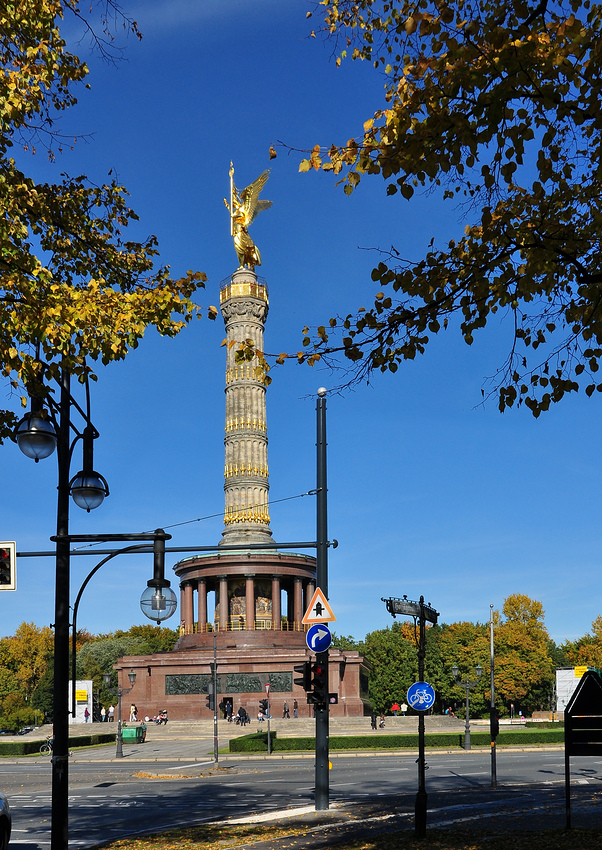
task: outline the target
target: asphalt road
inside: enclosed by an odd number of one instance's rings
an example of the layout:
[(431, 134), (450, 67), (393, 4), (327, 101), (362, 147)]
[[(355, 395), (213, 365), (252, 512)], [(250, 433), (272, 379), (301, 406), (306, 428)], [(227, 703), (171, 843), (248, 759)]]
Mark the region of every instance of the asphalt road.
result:
[[(275, 812), (291, 807), (313, 806), (314, 772), (313, 759), (224, 760), (216, 771), (210, 763), (165, 761), (160, 764), (136, 761), (129, 757), (115, 761), (70, 764), (70, 844), (82, 847), (132, 834), (262, 812)], [(498, 752), (498, 791), (490, 789), (490, 753), (474, 751), (427, 755), (427, 785), (430, 825), (497, 817), (501, 811), (520, 817), (521, 812), (545, 811), (545, 822), (562, 826), (564, 814), (564, 757), (562, 751)], [(335, 756), (330, 774), (330, 797), (333, 807), (359, 807), (380, 803), (395, 809), (399, 818), (412, 818), (417, 782), (415, 755), (378, 755), (370, 756)], [(24, 763), (0, 762), (0, 787), (8, 794), (13, 812), (13, 844), (27, 850), (35, 850), (49, 846), (51, 806), (49, 761), (35, 758)], [(577, 816), (581, 798), (596, 793), (602, 784), (602, 759), (576, 758), (572, 760), (572, 782)]]

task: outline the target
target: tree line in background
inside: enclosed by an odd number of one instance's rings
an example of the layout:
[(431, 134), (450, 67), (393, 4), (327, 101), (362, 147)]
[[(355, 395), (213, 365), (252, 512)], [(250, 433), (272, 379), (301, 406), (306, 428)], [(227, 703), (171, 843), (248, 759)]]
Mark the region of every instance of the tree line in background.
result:
[[(53, 670), (53, 631), (46, 626), (40, 628), (31, 623), (22, 623), (14, 635), (0, 640), (0, 729), (15, 730), (27, 725), (38, 725), (52, 720)], [(94, 693), (98, 695), (98, 702), (107, 706), (116, 698), (104, 685), (103, 674), (107, 672), (113, 673), (111, 687), (117, 688), (117, 672), (113, 670), (113, 664), (124, 655), (148, 654), (172, 650), (180, 634), (176, 630), (149, 625), (137, 625), (126, 631), (120, 630), (107, 634), (93, 635), (84, 630), (78, 632), (76, 647), (77, 651), (76, 674), (78, 679), (92, 680)]]
[[(585, 665), (602, 668), (602, 617), (597, 617), (592, 624), (592, 632), (574, 642), (567, 641), (559, 646), (550, 638), (545, 625), (542, 603), (521, 594), (514, 594), (505, 599), (501, 612), (494, 611), (494, 654), (495, 704), (501, 716), (508, 715), (511, 704), (526, 715), (538, 710), (549, 710), (555, 707), (555, 668)], [(487, 716), (490, 708), (490, 623), (455, 622), (426, 628), (425, 678), (436, 690), (435, 712), (442, 712), (449, 708), (460, 714), (464, 714), (465, 688), (455, 682), (452, 669), (455, 664), (459, 669), (458, 679), (476, 681), (475, 668), (479, 664), (484, 670), (470, 696), (471, 716)], [(395, 621), (392, 626), (371, 632), (361, 642), (349, 637), (335, 636), (334, 645), (347, 650), (358, 650), (370, 665), (369, 696), (375, 712), (387, 712), (395, 702), (402, 703), (411, 684), (418, 679), (418, 628), (411, 622)]]
[[(553, 707), (556, 667), (585, 665), (602, 669), (602, 615), (593, 620), (591, 632), (576, 641), (556, 645), (547, 632), (542, 604), (520, 593), (505, 599), (501, 612), (494, 612), (495, 686), (496, 706), (502, 716), (507, 715), (511, 703), (526, 714)], [(0, 639), (0, 728), (11, 730), (52, 720), (53, 662), (53, 632), (48, 626), (38, 627), (31, 623), (22, 623), (13, 636)], [(457, 713), (462, 713), (466, 690), (454, 681), (452, 667), (457, 664), (461, 679), (474, 679), (475, 665), (480, 664), (484, 670), (477, 686), (471, 693), (471, 716), (488, 715), (490, 701), (490, 623), (457, 622), (429, 627), (426, 633), (426, 678), (436, 690), (435, 712), (451, 708)], [(335, 645), (346, 650), (358, 650), (370, 665), (369, 694), (374, 710), (387, 712), (395, 702), (402, 703), (409, 687), (418, 677), (417, 630), (412, 623), (395, 621), (392, 626), (371, 632), (361, 642), (350, 636), (334, 636)], [(148, 625), (138, 625), (107, 634), (93, 635), (83, 629), (78, 633), (76, 670), (78, 679), (91, 679), (99, 703), (108, 706), (116, 697), (104, 686), (103, 673), (113, 673), (112, 687), (117, 687), (117, 675), (112, 666), (123, 655), (142, 655), (172, 650), (179, 636), (176, 630)]]

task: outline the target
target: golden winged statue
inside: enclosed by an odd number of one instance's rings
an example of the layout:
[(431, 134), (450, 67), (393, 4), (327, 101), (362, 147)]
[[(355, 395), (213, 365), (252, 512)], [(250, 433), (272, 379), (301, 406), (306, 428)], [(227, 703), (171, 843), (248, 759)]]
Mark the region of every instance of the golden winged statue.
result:
[(261, 265), (260, 252), (249, 235), (248, 228), (258, 214), (272, 206), (272, 202), (267, 200), (259, 200), (259, 195), (266, 183), (270, 174), (269, 170), (264, 171), (255, 181), (239, 193), (234, 183), (234, 168), (231, 162), (230, 172), (230, 203), (224, 198), (225, 204), (230, 213), (231, 223), (231, 233), (240, 268), (247, 267), (253, 270), (257, 265)]

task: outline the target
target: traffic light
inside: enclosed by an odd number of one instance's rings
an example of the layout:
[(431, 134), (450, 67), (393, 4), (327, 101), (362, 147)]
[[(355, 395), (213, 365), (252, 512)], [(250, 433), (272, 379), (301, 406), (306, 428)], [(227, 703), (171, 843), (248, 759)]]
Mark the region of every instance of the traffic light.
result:
[(308, 696), (308, 703), (316, 705), (327, 706), (329, 698), (328, 685), (328, 668), (327, 661), (319, 661), (317, 660), (310, 663), (310, 682), (311, 692)]
[(210, 710), (215, 711), (215, 702), (214, 683), (210, 681), (207, 685), (206, 705)]
[(293, 680), (295, 685), (299, 685), (306, 691), (311, 690), (311, 665), (309, 661), (307, 661), (299, 665), (294, 666), (294, 672), (302, 674), (301, 676)]
[(16, 590), (16, 546), (15, 542), (0, 542), (0, 590)]
[(268, 699), (261, 699), (259, 702), (259, 706), (262, 713), (267, 714), (268, 710)]

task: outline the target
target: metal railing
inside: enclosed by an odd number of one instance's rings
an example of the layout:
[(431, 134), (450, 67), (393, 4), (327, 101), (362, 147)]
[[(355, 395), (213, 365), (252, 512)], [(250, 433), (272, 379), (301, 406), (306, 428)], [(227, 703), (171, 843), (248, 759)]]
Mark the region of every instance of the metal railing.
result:
[[(200, 624), (196, 622), (192, 625), (180, 626), (180, 635), (197, 634), (203, 634), (223, 631), (234, 632), (247, 630), (246, 618), (231, 618), (224, 627), (219, 622)], [(253, 626), (253, 631), (273, 631), (306, 632), (309, 627), (299, 621), (290, 621), (284, 618), (281, 621), (280, 628), (276, 629), (273, 619), (255, 619)]]

